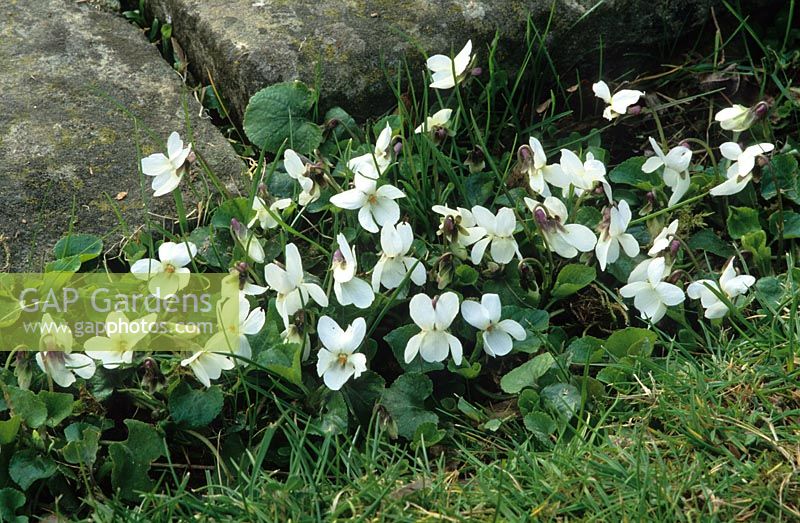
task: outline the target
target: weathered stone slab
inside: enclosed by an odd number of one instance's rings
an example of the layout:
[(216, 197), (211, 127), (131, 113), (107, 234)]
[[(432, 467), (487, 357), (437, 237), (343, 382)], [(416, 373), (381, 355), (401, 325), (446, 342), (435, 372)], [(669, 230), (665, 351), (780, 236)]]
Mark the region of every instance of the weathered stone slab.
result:
[[(0, 4), (0, 192), (0, 270), (37, 271), (52, 257), (52, 246), (69, 228), (74, 213), (73, 231), (100, 234), (109, 248), (142, 225), (147, 217), (160, 223), (159, 215), (176, 216), (173, 198), (166, 196), (153, 200), (149, 177), (139, 177), (137, 141), (144, 155), (163, 150), (169, 133), (177, 130), (187, 142), (186, 107), (196, 148), (222, 182), (235, 190), (245, 168), (221, 133), (207, 120), (199, 118), (200, 106), (185, 90), (180, 79), (136, 28), (117, 16), (71, 0), (3, 0)], [(188, 211), (206, 194), (204, 176), (196, 165), (183, 181), (184, 197)], [(127, 226), (121, 226), (114, 206), (120, 211)]]
[(150, 13), (173, 24), (173, 33), (189, 57), (191, 71), (207, 81), (208, 72), (231, 103), (234, 116), (240, 119), (251, 95), (259, 89), (275, 82), (298, 79), (314, 85), (319, 78), (323, 106), (339, 104), (355, 115), (372, 115), (387, 107), (389, 89), (380, 68), (382, 56), (386, 65), (394, 69), (407, 57), (413, 74), (421, 75), (423, 56), (417, 49), (433, 54), (459, 50), (470, 37), (485, 60), (487, 45), (499, 31), (502, 51), (513, 56), (523, 52), (528, 14), (542, 33), (549, 24), (546, 46), (563, 71), (579, 64), (597, 65), (601, 39), (606, 63), (620, 53), (638, 52), (702, 23), (718, 0), (555, 0), (410, 0), (389, 2), (382, 0), (148, 0)]

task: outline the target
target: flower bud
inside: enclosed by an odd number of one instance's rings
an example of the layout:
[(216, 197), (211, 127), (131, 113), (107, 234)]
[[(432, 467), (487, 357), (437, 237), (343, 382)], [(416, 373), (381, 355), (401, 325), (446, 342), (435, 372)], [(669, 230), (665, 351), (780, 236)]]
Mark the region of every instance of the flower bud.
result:
[(638, 115), (642, 112), (642, 107), (639, 105), (634, 105), (627, 108), (627, 114), (632, 115)]
[(245, 262), (241, 261), (236, 263), (234, 267), (236, 271), (240, 273), (241, 274), (246, 274), (248, 270), (248, 264)]
[(670, 242), (669, 247), (669, 251), (672, 256), (678, 255), (677, 254), (680, 249), (681, 245), (680, 240), (674, 239)]
[(435, 142), (439, 143), (443, 141), (448, 137), (449, 133), (447, 129), (438, 125), (435, 129), (433, 133)]
[(395, 156), (399, 156), (403, 148), (403, 143), (401, 140), (397, 140), (394, 145), (393, 148)]
[(769, 109), (768, 103), (764, 101), (759, 101), (751, 110), (757, 119), (761, 119), (765, 117)]
[(546, 212), (540, 207), (533, 212), (534, 218), (538, 225), (542, 228), (547, 228), (549, 225), (549, 221)]
[(482, 68), (480, 67), (474, 67), (471, 71), (471, 75), (476, 77), (481, 75), (482, 73)]
[(340, 249), (337, 249), (333, 254), (333, 263), (336, 264), (343, 264), (345, 261), (343, 254)]

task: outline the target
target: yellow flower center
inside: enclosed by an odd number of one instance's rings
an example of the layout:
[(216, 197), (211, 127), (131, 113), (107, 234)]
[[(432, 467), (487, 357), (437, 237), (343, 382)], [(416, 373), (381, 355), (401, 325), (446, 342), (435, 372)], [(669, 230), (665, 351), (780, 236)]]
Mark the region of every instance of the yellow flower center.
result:
[(347, 364), (348, 360), (348, 355), (343, 353), (340, 353), (337, 358), (337, 361), (339, 365), (343, 367)]

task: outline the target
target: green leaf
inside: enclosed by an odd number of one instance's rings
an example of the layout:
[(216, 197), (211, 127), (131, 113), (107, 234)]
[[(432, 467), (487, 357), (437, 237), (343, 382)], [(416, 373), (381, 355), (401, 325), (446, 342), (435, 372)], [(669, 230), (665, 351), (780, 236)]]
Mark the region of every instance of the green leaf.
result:
[(17, 452), (13, 455), (9, 464), (9, 474), (13, 481), (19, 485), (23, 490), (27, 490), (36, 480), (50, 478), (56, 471), (57, 467), (55, 462), (47, 456), (40, 455), (36, 450), (26, 449)]
[(412, 439), (418, 427), (424, 423), (438, 424), (438, 416), (434, 413), (427, 410), (424, 405), (425, 400), (429, 397), (433, 389), (433, 385), (431, 381), (426, 375), (418, 373), (406, 373), (397, 378), (388, 389), (385, 389), (382, 400), (382, 404), (396, 423), (398, 434), (407, 439)]
[(209, 424), (220, 414), (224, 402), (223, 393), (219, 387), (215, 385), (207, 389), (194, 389), (186, 382), (181, 382), (171, 393), (168, 400), (169, 413), (173, 420), (180, 426), (191, 429), (205, 426)]
[(47, 419), (47, 407), (43, 400), (36, 396), (33, 392), (15, 387), (7, 386), (8, 402), (13, 414), (19, 416), (26, 425), (31, 428), (37, 428), (44, 424)]
[(753, 255), (754, 260), (761, 270), (767, 272), (771, 264), (771, 249), (767, 245), (767, 241), (766, 232), (759, 230), (744, 235), (741, 239), (742, 248), (749, 252)]
[(414, 324), (410, 324), (395, 329), (384, 336), (384, 340), (390, 346), (395, 357), (398, 363), (405, 372), (417, 372), (424, 373), (444, 369), (444, 364), (440, 362), (428, 362), (423, 360), (419, 354), (410, 363), (406, 364), (404, 360), (404, 352), (409, 339), (420, 331), (419, 327)]
[(764, 306), (773, 309), (777, 309), (784, 298), (785, 290), (779, 279), (771, 276), (769, 277), (760, 278), (755, 285), (756, 295), (759, 300)]
[(71, 234), (60, 239), (56, 244), (54, 248), (54, 253), (56, 258), (61, 259), (73, 256), (78, 256), (81, 262), (89, 261), (99, 256), (102, 252), (103, 246), (103, 242), (101, 238), (97, 236), (89, 234)]
[(81, 423), (74, 423), (65, 428), (65, 436), (67, 437), (68, 443), (62, 448), (62, 454), (66, 462), (73, 464), (81, 464), (89, 466), (94, 464), (99, 446), (99, 441), (101, 433), (99, 429), (92, 425)]
[(728, 234), (734, 239), (739, 239), (749, 233), (761, 230), (761, 226), (759, 222), (759, 214), (757, 210), (749, 207), (738, 207), (730, 206), (727, 223)]
[(517, 400), (518, 408), (523, 415), (525, 415), (534, 411), (539, 407), (540, 398), (539, 393), (532, 389), (528, 388), (523, 390), (522, 390)]
[(267, 369), (270, 372), (296, 385), (302, 384), (301, 364), (302, 350), (300, 343), (287, 343), (277, 342), (259, 352), (255, 362)]
[(463, 286), (467, 286), (474, 285), (477, 281), (479, 277), (479, 274), (477, 270), (465, 264), (461, 264), (455, 269), (456, 283)]
[(578, 412), (581, 402), (581, 394), (575, 386), (563, 383), (556, 383), (543, 388), (541, 392), (543, 403), (546, 407), (556, 413), (563, 422), (569, 421)]
[(42, 390), (37, 396), (45, 403), (47, 414), (46, 424), (50, 427), (54, 427), (58, 425), (73, 413), (74, 401), (72, 394), (51, 392)]
[(322, 143), (322, 129), (308, 119), (308, 114), (314, 104), (316, 96), (314, 91), (300, 81), (275, 84), (259, 91), (250, 98), (245, 114), (243, 126), (248, 139), (256, 145), (272, 153), (277, 153), (286, 140), (288, 147), (302, 154), (309, 154)]
[(655, 172), (647, 174), (642, 171), (642, 167), (647, 159), (643, 157), (633, 157), (623, 162), (609, 172), (609, 179), (611, 182), (633, 186), (644, 191), (649, 191), (654, 188), (662, 185), (662, 181), (659, 175)]
[(344, 390), (354, 414), (363, 426), (368, 426), (376, 404), (380, 399), (385, 388), (385, 380), (378, 374), (369, 370), (361, 374), (358, 379), (354, 381), (352, 386), (345, 387)]
[(447, 367), (449, 371), (460, 375), (466, 379), (474, 379), (479, 376), (482, 366), (478, 361), (470, 364), (466, 361), (462, 361), (462, 366), (457, 366), (452, 360), (448, 360)]
[(531, 432), (538, 441), (547, 445), (551, 444), (550, 436), (557, 430), (557, 425), (551, 416), (544, 412), (538, 411), (530, 412), (524, 415), (523, 422), (527, 430)]
[(24, 494), (13, 488), (4, 488), (0, 490), (0, 521), (12, 523), (28, 523), (28, 516), (17, 516), (16, 511), (25, 505), (26, 498)]
[(657, 335), (653, 332), (646, 329), (629, 327), (625, 329), (616, 331), (609, 337), (603, 345), (608, 352), (618, 358), (628, 355), (642, 355), (647, 356), (651, 354), (657, 339)]
[(769, 200), (775, 197), (780, 189), (782, 195), (800, 206), (800, 179), (798, 176), (798, 162), (792, 153), (786, 153), (773, 156), (768, 164), (763, 168), (760, 185), (762, 195), (765, 199)]
[(76, 255), (55, 260), (46, 264), (45, 269), (46, 272), (56, 272), (75, 273), (80, 269), (81, 263), (80, 256)]
[(515, 394), (521, 391), (523, 388), (536, 386), (537, 380), (545, 374), (555, 362), (554, 357), (549, 353), (543, 353), (514, 369), (502, 377), (500, 384), (502, 390), (509, 394)]
[(214, 213), (211, 222), (212, 226), (222, 229), (229, 229), (233, 218), (246, 225), (249, 221), (250, 214), (252, 214), (248, 198), (244, 197), (239, 197), (227, 200), (218, 207)]
[(594, 267), (580, 264), (568, 264), (562, 268), (557, 277), (556, 281), (552, 294), (556, 299), (562, 299), (576, 293), (594, 281), (596, 277), (596, 270)]
[(348, 416), (347, 405), (344, 399), (344, 395), (339, 391), (331, 394), (325, 406), (325, 412), (317, 422), (318, 428), (315, 427), (315, 432), (321, 435), (328, 434), (346, 434), (348, 427)]
[(443, 439), (446, 434), (446, 430), (438, 429), (436, 423), (426, 422), (419, 425), (415, 430), (412, 441), (414, 446), (417, 447), (423, 446), (426, 448), (436, 445)]
[(8, 445), (14, 441), (19, 430), (21, 422), (21, 418), (18, 416), (13, 416), (9, 419), (0, 421), (0, 445)]
[(793, 239), (800, 238), (800, 214), (790, 211), (778, 211), (769, 216), (769, 230), (773, 235), (778, 236), (782, 230), (783, 239)]
[(138, 498), (137, 492), (148, 492), (152, 490), (154, 484), (147, 474), (151, 463), (164, 455), (165, 450), (162, 437), (154, 427), (137, 420), (128, 419), (124, 421), (128, 429), (128, 439), (122, 442), (116, 442), (109, 445), (108, 449), (112, 464), (111, 480), (113, 488), (118, 491), (122, 499), (133, 500)]
[(571, 363), (583, 365), (587, 363), (596, 363), (602, 360), (603, 353), (602, 349), (603, 341), (593, 336), (583, 336), (572, 341), (567, 349), (571, 354)]
[(704, 251), (723, 258), (729, 258), (735, 254), (734, 248), (728, 243), (724, 241), (714, 232), (710, 229), (703, 229), (691, 236), (687, 242), (688, 247), (694, 250)]
[(469, 207), (476, 205), (484, 205), (494, 192), (495, 176), (490, 173), (472, 173), (467, 178), (465, 184), (465, 189)]

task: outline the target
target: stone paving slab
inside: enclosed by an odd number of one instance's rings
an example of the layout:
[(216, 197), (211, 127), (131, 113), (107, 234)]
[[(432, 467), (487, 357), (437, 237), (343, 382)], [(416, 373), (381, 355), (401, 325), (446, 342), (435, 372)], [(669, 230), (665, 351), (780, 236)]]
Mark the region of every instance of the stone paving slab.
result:
[[(73, 231), (104, 235), (107, 248), (119, 243), (125, 233), (113, 207), (117, 205), (131, 232), (144, 223), (149, 209), (153, 221), (161, 222), (157, 215), (176, 216), (172, 196), (151, 200), (150, 179), (142, 179), (138, 172), (137, 137), (144, 155), (162, 151), (169, 133), (176, 130), (187, 140), (186, 105), (196, 148), (225, 185), (234, 190), (243, 181), (244, 167), (227, 141), (209, 121), (198, 117), (201, 108), (183, 86), (181, 80), (139, 30), (118, 16), (75, 0), (3, 0), (0, 4), (0, 206), (0, 270), (39, 271), (52, 256), (52, 246), (69, 228), (74, 209)], [(205, 193), (202, 173), (195, 167), (182, 184), (187, 209), (191, 209)], [(141, 119), (135, 125), (132, 113)], [(120, 192), (128, 195), (116, 201)]]
[[(230, 103), (235, 117), (240, 120), (250, 96), (262, 87), (281, 81), (300, 79), (311, 85), (320, 80), (323, 109), (337, 103), (356, 116), (374, 116), (392, 100), (381, 68), (381, 56), (390, 68), (397, 67), (404, 56), (421, 76), (423, 56), (417, 49), (433, 54), (459, 50), (470, 37), (485, 60), (488, 43), (498, 30), (504, 54), (510, 55), (509, 64), (523, 52), (528, 14), (542, 31), (550, 18), (553, 0), (247, 0), (148, 0), (149, 13), (173, 24), (173, 33), (190, 59), (190, 69), (207, 83), (209, 72)], [(721, 5), (721, 0), (556, 0), (547, 45), (562, 71), (586, 62), (597, 65), (601, 38), (606, 48), (605, 61), (632, 51), (641, 53), (647, 47), (702, 23), (708, 17), (710, 4)]]

